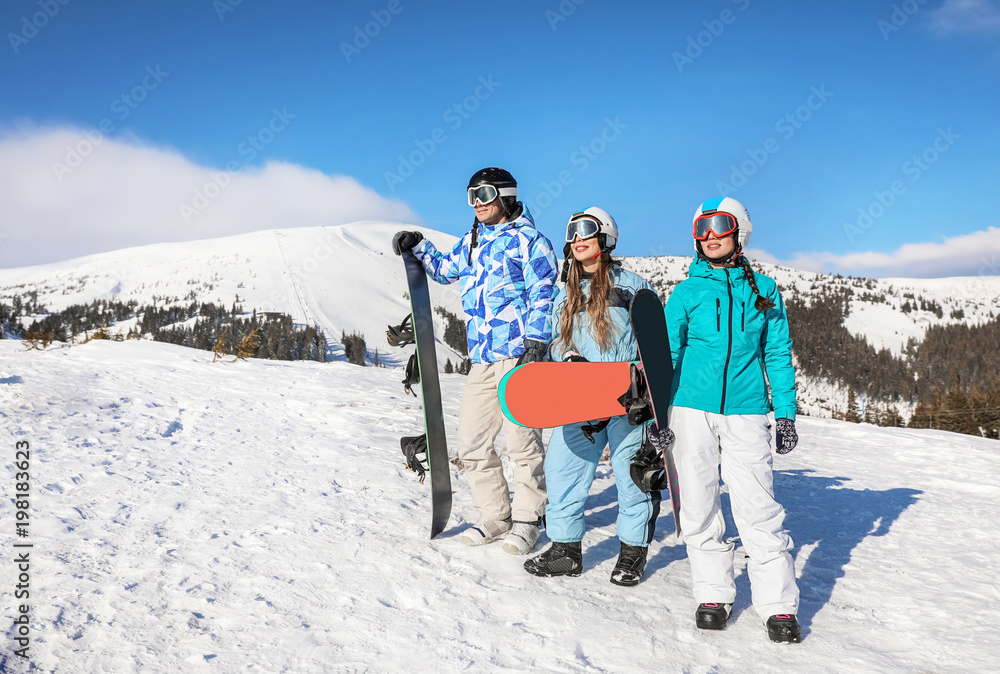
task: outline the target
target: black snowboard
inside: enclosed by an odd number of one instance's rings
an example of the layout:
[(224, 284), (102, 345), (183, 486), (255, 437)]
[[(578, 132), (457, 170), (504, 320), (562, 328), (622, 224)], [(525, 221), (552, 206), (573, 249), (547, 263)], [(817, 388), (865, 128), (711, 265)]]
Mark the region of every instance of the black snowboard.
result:
[[(660, 429), (668, 427), (667, 414), (671, 395), (673, 372), (671, 353), (663, 305), (656, 293), (648, 289), (641, 289), (634, 296), (630, 309), (630, 319), (637, 342), (654, 416)], [(681, 533), (679, 524), (680, 496), (676, 470), (670, 447), (663, 454), (675, 527), (678, 537)]]
[(421, 262), (407, 249), (402, 255), (405, 266), (410, 299), (422, 394), (427, 446), (427, 463), (431, 478), (432, 508), (431, 539), (442, 532), (448, 523), (452, 506), (452, 493), (450, 477), (449, 457), (447, 448), (433, 330), (432, 313), (426, 274)]

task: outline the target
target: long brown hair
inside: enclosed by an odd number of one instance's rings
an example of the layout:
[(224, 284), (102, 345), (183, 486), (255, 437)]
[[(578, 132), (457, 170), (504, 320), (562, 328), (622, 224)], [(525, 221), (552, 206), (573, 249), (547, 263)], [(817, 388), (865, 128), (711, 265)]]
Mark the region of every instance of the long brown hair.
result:
[(609, 349), (615, 336), (608, 312), (611, 295), (615, 288), (614, 269), (621, 266), (621, 262), (612, 258), (609, 252), (603, 252), (599, 260), (599, 269), (589, 277), (590, 285), (588, 298), (584, 298), (581, 286), (583, 279), (583, 265), (574, 258), (569, 265), (565, 291), (567, 296), (560, 319), (560, 336), (556, 343), (566, 349), (577, 350), (573, 342), (574, 325), (577, 314), (585, 309), (596, 341), (601, 349)]

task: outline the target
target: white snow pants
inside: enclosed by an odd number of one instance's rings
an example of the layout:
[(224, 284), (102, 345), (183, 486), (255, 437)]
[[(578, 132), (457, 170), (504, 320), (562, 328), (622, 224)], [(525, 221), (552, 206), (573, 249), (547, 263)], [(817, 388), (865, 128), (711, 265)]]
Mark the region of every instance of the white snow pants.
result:
[[(489, 364), (472, 364), (463, 392), (459, 415), (458, 442), (458, 455), (465, 468), (473, 502), (484, 519), (502, 520), (512, 516), (515, 521), (537, 521), (544, 514), (547, 501), (544, 474), (544, 449), (541, 430), (518, 426), (504, 417), (498, 397), (498, 386), (504, 375), (516, 366), (517, 359), (513, 358)], [(504, 432), (516, 482), (512, 504), (508, 485), (500, 458), (494, 447), (494, 442), (502, 427)]]
[(747, 567), (754, 609), (763, 621), (775, 614), (797, 614), (799, 596), (791, 550), (793, 541), (783, 528), (784, 508), (774, 499), (770, 432), (767, 415), (725, 415), (681, 407), (672, 407), (669, 413), (669, 425), (676, 435), (673, 452), (679, 479), (681, 527), (691, 567), (695, 602), (733, 603), (736, 595), (734, 575), (734, 543), (724, 541), (725, 523), (721, 507), (719, 476), (728, 487), (733, 516), (744, 548), (749, 556)]

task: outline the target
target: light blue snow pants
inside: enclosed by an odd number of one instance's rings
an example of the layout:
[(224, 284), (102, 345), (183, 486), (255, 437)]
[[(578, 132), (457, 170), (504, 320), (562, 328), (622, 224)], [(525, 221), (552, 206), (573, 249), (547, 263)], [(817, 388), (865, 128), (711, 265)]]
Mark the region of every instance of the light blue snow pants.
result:
[(549, 501), (546, 510), (546, 531), (551, 541), (564, 543), (581, 541), (585, 531), (584, 510), (604, 446), (609, 446), (611, 459), (618, 495), (617, 533), (620, 541), (633, 546), (647, 546), (652, 539), (660, 505), (660, 492), (644, 493), (635, 485), (630, 476), (630, 462), (640, 448), (644, 426), (631, 426), (625, 416), (612, 417), (609, 426), (595, 435), (593, 444), (586, 439), (579, 423), (554, 429), (546, 454), (544, 466)]

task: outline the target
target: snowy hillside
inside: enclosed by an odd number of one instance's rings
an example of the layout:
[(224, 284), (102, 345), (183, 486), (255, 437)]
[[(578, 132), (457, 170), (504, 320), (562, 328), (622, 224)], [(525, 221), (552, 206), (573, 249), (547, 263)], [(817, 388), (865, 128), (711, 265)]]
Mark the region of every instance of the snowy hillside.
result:
[[(861, 279), (813, 273), (754, 261), (753, 268), (776, 279), (786, 303), (798, 299), (810, 305), (820, 296), (847, 295), (849, 307), (842, 323), (848, 333), (865, 340), (876, 350), (885, 349), (897, 357), (908, 359), (905, 348), (910, 341), (921, 343), (930, 327), (956, 324), (977, 325), (993, 320), (1000, 312), (1000, 277), (988, 276), (936, 279)], [(848, 407), (849, 387), (840, 379), (810, 376), (802, 372), (797, 358), (793, 357), (799, 370), (797, 374), (800, 410), (811, 416), (830, 417), (834, 409), (842, 413)], [(625, 258), (625, 266), (649, 279), (667, 297), (673, 286), (685, 278), (692, 258), (688, 257)], [(915, 405), (905, 400), (876, 400), (876, 406), (890, 403), (907, 421)], [(863, 367), (867, 364), (844, 361), (834, 364), (842, 369)], [(868, 402), (862, 394), (859, 399), (862, 414)], [(817, 334), (813, 339), (827, 339)]]
[[(321, 328), (338, 350), (342, 332), (361, 332), (366, 338), (369, 351), (379, 348), (380, 359), (391, 364), (400, 362), (402, 351), (387, 352), (384, 335), (387, 324), (397, 325), (409, 311), (403, 265), (391, 249), (392, 235), (407, 224), (362, 222), (342, 226), (273, 230), (222, 238), (138, 247), (41, 266), (0, 270), (0, 301), (10, 301), (10, 296), (37, 290), (39, 300), (50, 312), (99, 299), (136, 300), (144, 305), (155, 301), (162, 306), (176, 303), (215, 302), (229, 307), (238, 296), (246, 311), (275, 311), (290, 314), (296, 322)], [(457, 285), (445, 286), (431, 283), (431, 301), (459, 316), (463, 313)], [(427, 232), (436, 244), (449, 249), (457, 239), (445, 233)], [(454, 351), (441, 344), (438, 359), (461, 360)], [(444, 322), (436, 315), (436, 335), (443, 335)]]
[[(810, 272), (753, 261), (754, 269), (775, 278), (786, 300), (792, 297), (812, 298), (823, 292), (840, 289), (852, 289), (851, 310), (844, 324), (852, 334), (865, 337), (876, 349), (884, 348), (900, 356), (909, 338), (921, 341), (928, 327), (953, 323), (974, 324), (989, 320), (1000, 313), (1000, 276), (985, 276), (933, 279), (860, 279)], [(667, 287), (685, 279), (692, 257), (659, 257), (625, 258), (625, 266), (654, 282)], [(933, 312), (917, 309), (907, 313), (902, 308), (905, 302), (918, 303), (920, 299), (940, 305), (943, 314), (940, 318)], [(885, 295), (885, 302), (869, 299)]]
[[(384, 339), (385, 326), (398, 324), (409, 311), (402, 266), (389, 245), (394, 232), (410, 226), (396, 223), (361, 222), (343, 226), (273, 230), (208, 240), (146, 246), (36, 267), (0, 270), (0, 302), (34, 291), (49, 312), (102, 298), (162, 305), (213, 302), (229, 307), (238, 297), (246, 311), (276, 311), (290, 314), (297, 322), (318, 327), (326, 334), (332, 358), (343, 358), (340, 335), (355, 332), (365, 335), (371, 363), (377, 348), (380, 362), (400, 366), (411, 351), (389, 350)], [(921, 341), (929, 326), (988, 321), (1000, 311), (1000, 276), (949, 279), (857, 279), (813, 273), (756, 262), (754, 267), (778, 280), (787, 301), (797, 297), (808, 302), (830, 291), (850, 293), (850, 310), (843, 322), (848, 331), (900, 357), (909, 339)], [(800, 403), (804, 413), (822, 417), (847, 408), (848, 388), (842, 381), (800, 375)], [(690, 257), (625, 258), (625, 265), (649, 279), (667, 296), (672, 286), (686, 277)], [(458, 287), (430, 283), (432, 301), (459, 317), (463, 315)], [(456, 364), (462, 357), (443, 343), (445, 319), (435, 314), (439, 369), (449, 360)], [(442, 249), (449, 249), (456, 240), (453, 236), (424, 229), (425, 235)], [(909, 400), (896, 403), (905, 420), (913, 409)], [(123, 334), (135, 323), (133, 318), (115, 326)]]
[[(401, 263), (391, 251), (391, 236), (409, 224), (361, 222), (341, 226), (271, 230), (223, 238), (138, 247), (40, 266), (0, 270), (0, 301), (9, 301), (13, 295), (37, 290), (39, 300), (50, 312), (96, 299), (136, 300), (141, 303), (216, 302), (229, 307), (238, 296), (247, 310), (278, 311), (290, 314), (299, 323), (320, 327), (334, 343), (344, 331), (365, 334), (370, 350), (382, 347), (386, 324), (396, 324), (409, 312)], [(960, 322), (977, 324), (1000, 313), (1000, 277), (975, 277), (948, 279), (850, 279), (755, 262), (755, 268), (777, 279), (787, 298), (798, 296), (808, 298), (837, 287), (855, 292), (845, 326), (854, 334), (864, 336), (877, 348), (886, 348), (900, 356), (908, 339), (921, 340), (928, 326)], [(691, 257), (665, 257), (625, 258), (626, 266), (666, 289), (685, 278)], [(432, 301), (461, 317), (462, 313), (458, 287), (431, 284)], [(928, 311), (902, 312), (903, 303), (920, 298), (941, 306), (942, 317)], [(424, 228), (425, 235), (441, 249), (451, 249), (456, 237)], [(440, 358), (456, 358), (456, 354), (442, 344)], [(865, 298), (885, 295), (885, 303)], [(444, 323), (436, 316), (439, 336)], [(399, 353), (388, 354), (392, 364)]]
[[(899, 671), (982, 672), (996, 670), (1000, 597), (995, 580), (1000, 547), (992, 524), (1000, 519), (1000, 443), (936, 431), (889, 429), (809, 418), (800, 419), (801, 447), (775, 459), (776, 491), (787, 509), (802, 597), (803, 644), (772, 645), (749, 603), (747, 578), (741, 568), (733, 622), (720, 634), (695, 630), (688, 563), (664, 516), (652, 545), (647, 576), (637, 588), (622, 588), (608, 583), (617, 551), (613, 478), (606, 463), (600, 466), (589, 506), (581, 578), (536, 579), (496, 544), (473, 550), (459, 543), (459, 531), (476, 517), (464, 475), (454, 468), (455, 509), (449, 526), (437, 540), (429, 541), (429, 489), (403, 468), (397, 438), (421, 428), (421, 410), (400, 390), (398, 371), (332, 363), (261, 361), (212, 364), (208, 353), (147, 341), (103, 342), (28, 352), (15, 340), (0, 341), (0, 415), (6, 485), (14, 482), (14, 442), (30, 442), (31, 504), (31, 557), (31, 659), (39, 672), (624, 672), (786, 672)], [(0, 576), (0, 601), (8, 618), (14, 614), (13, 503), (8, 497), (0, 506), (7, 539)], [(442, 376), (449, 442), (454, 449), (461, 375)], [(0, 671), (25, 671), (8, 641), (0, 653)]]

